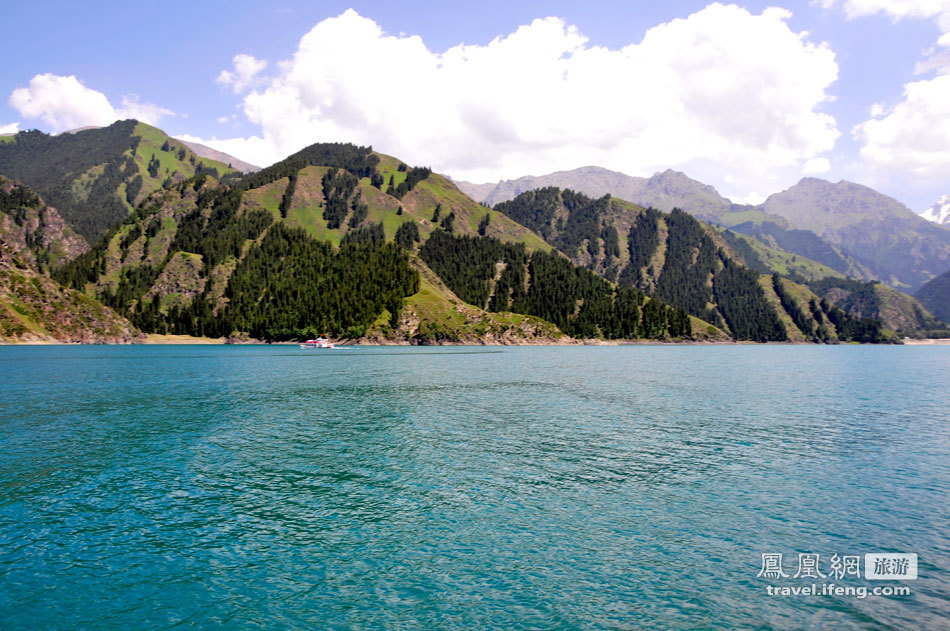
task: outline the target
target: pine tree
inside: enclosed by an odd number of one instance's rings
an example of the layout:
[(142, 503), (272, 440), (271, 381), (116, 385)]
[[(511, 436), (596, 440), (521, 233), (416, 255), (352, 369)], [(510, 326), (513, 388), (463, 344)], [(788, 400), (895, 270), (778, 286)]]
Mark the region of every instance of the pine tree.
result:
[(479, 223), (478, 228), (478, 234), (485, 237), (490, 221), (490, 213), (486, 213)]

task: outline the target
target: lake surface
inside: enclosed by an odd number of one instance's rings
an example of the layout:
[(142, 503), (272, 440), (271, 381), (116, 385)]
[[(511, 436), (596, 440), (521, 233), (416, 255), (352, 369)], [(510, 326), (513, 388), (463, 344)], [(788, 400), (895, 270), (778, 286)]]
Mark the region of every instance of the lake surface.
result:
[[(0, 628), (535, 629), (947, 629), (950, 620), (950, 347), (684, 346), (487, 348), (352, 348), (309, 352), (292, 347), (111, 347), (0, 347)], [(767, 585), (804, 586), (817, 581), (793, 578), (800, 553), (819, 553), (819, 571), (828, 575), (830, 555), (861, 555), (874, 552), (917, 552), (918, 581), (869, 581), (851, 576), (818, 580), (843, 586), (909, 586), (903, 596), (769, 596)], [(786, 579), (761, 579), (762, 553), (782, 553)]]

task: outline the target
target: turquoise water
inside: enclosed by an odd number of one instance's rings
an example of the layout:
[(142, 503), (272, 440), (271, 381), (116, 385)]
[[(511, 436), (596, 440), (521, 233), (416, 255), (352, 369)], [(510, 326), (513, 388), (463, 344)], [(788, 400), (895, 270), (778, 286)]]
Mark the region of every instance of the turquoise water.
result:
[[(950, 627), (950, 347), (694, 346), (506, 348), (355, 348), (317, 352), (284, 347), (0, 347), (0, 627), (12, 629), (84, 628), (453, 629), (938, 629)], [(803, 579), (758, 579), (762, 553), (783, 552), (786, 573), (795, 573), (797, 553), (819, 553), (822, 572), (831, 553), (918, 552), (920, 577), (905, 596), (768, 596), (767, 584), (799, 585)], [(844, 577), (837, 585), (873, 586), (862, 578)]]

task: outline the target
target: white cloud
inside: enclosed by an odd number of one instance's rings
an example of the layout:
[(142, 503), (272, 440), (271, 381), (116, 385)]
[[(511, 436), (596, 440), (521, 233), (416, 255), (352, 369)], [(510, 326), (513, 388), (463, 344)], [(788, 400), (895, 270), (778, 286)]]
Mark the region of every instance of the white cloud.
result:
[(13, 90), (8, 103), (27, 119), (41, 120), (55, 133), (85, 126), (104, 126), (120, 119), (133, 118), (155, 125), (164, 116), (175, 115), (170, 110), (148, 103), (140, 103), (137, 96), (123, 96), (121, 108), (114, 108), (105, 95), (84, 85), (74, 76), (62, 76), (47, 73), (35, 75), (30, 81), (29, 86)]
[[(912, 18), (921, 19), (935, 19), (942, 33), (937, 42), (937, 46), (950, 49), (950, 0), (844, 0), (843, 7), (849, 19), (882, 14), (891, 18), (895, 21)], [(950, 55), (945, 51), (937, 51), (932, 47), (927, 53), (928, 59), (915, 65), (915, 74), (922, 74), (935, 70), (945, 72), (950, 71)], [(838, 4), (837, 0), (820, 0), (819, 3), (826, 9)]]
[(818, 157), (807, 160), (803, 166), (802, 173), (806, 175), (813, 175), (826, 173), (831, 170), (831, 165), (829, 159), (822, 157)]
[(931, 79), (905, 84), (903, 100), (890, 110), (878, 110), (873, 117), (853, 128), (855, 136), (862, 141), (861, 156), (870, 168), (906, 174), (922, 178), (945, 178), (950, 171), (950, 75), (943, 74)]
[(121, 119), (132, 118), (150, 124), (154, 125), (158, 123), (160, 119), (166, 116), (175, 116), (175, 113), (168, 109), (149, 103), (140, 103), (136, 95), (122, 96), (122, 107), (116, 110), (117, 118)]
[[(850, 18), (867, 16), (882, 13), (896, 20), (907, 18), (932, 18), (950, 12), (950, 3), (946, 0), (846, 0), (843, 4), (846, 13)], [(826, 8), (836, 4), (835, 0), (824, 0), (821, 4)]]
[(242, 160), (258, 166), (267, 166), (287, 156), (275, 154), (273, 145), (262, 138), (255, 136), (247, 138), (220, 139), (216, 137), (206, 138), (185, 134), (175, 134), (176, 138), (189, 142), (193, 142), (205, 145), (228, 154)]
[(231, 87), (234, 93), (240, 93), (258, 82), (257, 75), (265, 69), (267, 65), (266, 61), (257, 59), (250, 55), (242, 54), (236, 54), (232, 60), (234, 67), (234, 71), (222, 70), (216, 80), (217, 83)]
[(0, 134), (14, 134), (18, 133), (19, 129), (19, 122), (15, 122), (8, 124), (4, 125), (0, 125)]
[[(932, 180), (945, 178), (950, 169), (950, 49), (950, 0), (844, 0), (843, 7), (849, 18), (882, 14), (896, 21), (906, 19), (935, 19), (942, 33), (935, 45), (925, 52), (927, 59), (916, 64), (914, 74), (937, 73), (933, 78), (904, 84), (902, 99), (892, 107), (874, 103), (870, 109), (870, 117), (853, 128), (852, 133), (862, 144), (860, 154), (869, 178)], [(826, 7), (835, 4), (835, 0), (827, 0), (823, 3)]]
[(348, 141), (367, 144), (416, 164), (427, 164), (461, 179), (485, 181), (596, 164), (633, 174), (645, 174), (697, 160), (717, 165), (718, 171), (735, 175), (731, 188), (745, 193), (777, 167), (798, 170), (806, 160), (832, 149), (839, 134), (834, 118), (818, 110), (830, 98), (826, 90), (837, 77), (837, 64), (830, 48), (788, 28), (788, 11), (769, 8), (757, 16), (739, 7), (713, 4), (695, 14), (651, 28), (640, 41), (616, 50), (594, 46), (575, 28), (556, 18), (539, 19), (485, 45), (458, 45), (441, 54), (429, 51), (420, 37), (386, 35), (377, 24), (351, 10), (321, 22), (302, 38), (292, 59), (280, 63), (278, 75), (244, 97), (244, 113), (261, 128), (261, 136), (246, 140), (200, 141), (257, 164), (266, 164), (317, 141)]
[(737, 204), (759, 205), (767, 199), (767, 196), (756, 192), (752, 192), (748, 194), (740, 197), (735, 197), (735, 196), (728, 198), (733, 202)]

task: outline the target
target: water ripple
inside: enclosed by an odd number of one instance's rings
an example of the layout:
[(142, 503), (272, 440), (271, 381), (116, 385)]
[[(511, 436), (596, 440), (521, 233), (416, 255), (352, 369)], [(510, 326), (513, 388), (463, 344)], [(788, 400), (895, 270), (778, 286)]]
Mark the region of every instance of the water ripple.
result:
[[(950, 617), (950, 396), (928, 376), (949, 374), (950, 348), (795, 347), (634, 347), (490, 349), (353, 348), (337, 353), (303, 353), (287, 347), (0, 348), (0, 609), (4, 628), (361, 628), (636, 629), (640, 628), (885, 629), (947, 628)], [(851, 597), (775, 598), (757, 577), (761, 552), (861, 554), (881, 550), (918, 552), (921, 576), (909, 596), (859, 600)]]

